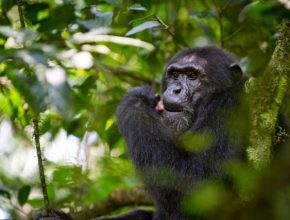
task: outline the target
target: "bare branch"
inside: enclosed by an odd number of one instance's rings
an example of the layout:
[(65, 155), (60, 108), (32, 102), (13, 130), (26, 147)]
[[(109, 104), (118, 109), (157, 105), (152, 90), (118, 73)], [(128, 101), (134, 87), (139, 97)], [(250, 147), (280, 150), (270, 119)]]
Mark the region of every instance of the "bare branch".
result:
[(136, 189), (120, 189), (115, 191), (106, 198), (92, 206), (88, 207), (86, 207), (80, 211), (76, 213), (72, 214), (73, 218), (73, 219), (78, 220), (89, 219), (100, 216), (108, 214), (111, 212), (123, 207), (130, 206), (134, 207), (135, 206), (139, 206), (143, 205), (147, 206), (151, 206), (153, 205), (153, 201), (152, 200), (144, 190), (139, 188), (134, 188)]

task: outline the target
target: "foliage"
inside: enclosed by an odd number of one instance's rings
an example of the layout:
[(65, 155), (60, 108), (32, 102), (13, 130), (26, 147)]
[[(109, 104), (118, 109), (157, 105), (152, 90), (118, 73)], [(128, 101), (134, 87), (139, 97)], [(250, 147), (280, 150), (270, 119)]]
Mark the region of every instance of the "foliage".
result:
[[(77, 166), (60, 166), (49, 161), (45, 163), (46, 169), (50, 171), (48, 187), (48, 193), (53, 207), (74, 209), (81, 206), (93, 204), (106, 196), (116, 188), (139, 185), (126, 154), (125, 146), (116, 126), (115, 108), (123, 94), (134, 85), (149, 84), (158, 92), (164, 65), (173, 54), (182, 48), (210, 44), (219, 45), (235, 54), (245, 71), (252, 76), (258, 76), (262, 74), (273, 52), (277, 38), (277, 27), (283, 19), (290, 17), (290, 12), (283, 4), (273, 0), (264, 1), (242, 0), (235, 1), (227, 0), (210, 0), (202, 1), (180, 0), (175, 1), (113, 0), (22, 0), (22, 7), (27, 27), (21, 30), (16, 0), (1, 0), (0, 6), (0, 121), (9, 120), (13, 126), (14, 138), (20, 139), (32, 148), (31, 135), (27, 130), (32, 125), (32, 119), (35, 114), (40, 114), (40, 135), (49, 135), (52, 142), (62, 130), (84, 141), (90, 131), (97, 131), (98, 141), (93, 144), (95, 148), (104, 147), (105, 154), (93, 164), (98, 168), (88, 170)], [(43, 203), (40, 196), (32, 196), (39, 186), (35, 175), (33, 179), (25, 179), (9, 175), (7, 171), (0, 169), (0, 198), (9, 203), (5, 207), (15, 219), (20, 217), (22, 207), (39, 208)], [(218, 204), (228, 204), (232, 199), (218, 183), (209, 183), (202, 186), (200, 194), (189, 198), (191, 204), (196, 204), (197, 212), (213, 213)], [(261, 182), (259, 174), (254, 174), (243, 166), (232, 166), (231, 171), (240, 189), (252, 194)], [(289, 180), (283, 190), (276, 190), (272, 196), (278, 201), (274, 204), (281, 211), (273, 219), (286, 219), (284, 205), (289, 203)], [(289, 103), (285, 102), (283, 107), (286, 114), (290, 115)], [(7, 156), (0, 151), (0, 158)], [(280, 170), (281, 174), (288, 170)], [(254, 179), (247, 183), (248, 178)], [(255, 201), (247, 198), (246, 201)]]

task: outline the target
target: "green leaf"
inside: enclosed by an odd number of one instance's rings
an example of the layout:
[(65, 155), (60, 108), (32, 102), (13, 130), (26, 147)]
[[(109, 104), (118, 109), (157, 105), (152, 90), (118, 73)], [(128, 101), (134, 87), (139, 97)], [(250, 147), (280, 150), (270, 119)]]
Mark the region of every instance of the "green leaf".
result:
[(83, 20), (79, 20), (77, 21), (79, 24), (87, 29), (93, 29), (103, 27), (108, 27), (111, 25), (113, 17), (113, 13), (111, 12), (102, 12), (98, 10), (93, 9), (91, 10), (95, 18), (93, 19)]
[[(26, 3), (25, 6), (25, 18), (31, 22), (32, 24), (36, 24), (43, 20), (47, 17), (49, 13), (47, 9), (49, 8), (49, 4), (45, 3), (36, 3), (30, 4)], [(48, 13), (47, 14), (47, 16), (40, 16), (41, 12), (42, 14), (46, 14), (44, 12)]]
[(157, 21), (148, 21), (146, 22), (141, 24), (133, 28), (125, 34), (125, 36), (129, 36), (145, 30), (147, 29), (151, 29), (152, 28), (161, 26), (161, 24)]
[(0, 196), (4, 197), (8, 199), (12, 198), (11, 197), (11, 194), (9, 192), (6, 188), (7, 187), (1, 186), (0, 187)]
[(25, 100), (33, 109), (36, 112), (40, 112), (45, 110), (47, 106), (47, 102), (45, 97), (46, 97), (48, 92), (46, 88), (38, 81), (35, 75), (30, 75), (19, 72), (15, 72), (9, 68), (6, 72), (6, 73), (8, 77), (17, 90)]
[(28, 185), (24, 185), (23, 187), (19, 189), (18, 194), (18, 203), (22, 206), (27, 202), (29, 195), (31, 191), (31, 187)]
[(26, 202), (34, 208), (40, 208), (42, 207), (43, 209), (44, 203), (42, 198), (33, 198), (35, 199), (30, 199)]
[(63, 6), (57, 7), (52, 11), (50, 11), (50, 16), (42, 22), (39, 28), (39, 31), (42, 32), (46, 32), (51, 34), (51, 31), (57, 29), (61, 29), (66, 28), (68, 24), (69, 24), (74, 20), (75, 16), (74, 9), (74, 5), (70, 4), (64, 4)]
[(137, 3), (138, 4), (134, 4), (129, 7), (128, 6), (128, 10), (143, 11), (147, 11), (147, 9), (141, 5)]
[(11, 117), (13, 113), (13, 110), (8, 98), (9, 97), (4, 96), (6, 95), (0, 94), (0, 111), (5, 113), (6, 114)]
[(49, 199), (53, 201), (54, 199), (55, 201), (56, 195), (56, 194), (54, 186), (51, 182), (50, 184), (47, 185), (47, 191)]
[(57, 167), (57, 168), (53, 173), (53, 183), (59, 186), (60, 187), (67, 187), (71, 186), (77, 181), (81, 178), (83, 178), (82, 171), (80, 167), (74, 166), (59, 166), (61, 167)]
[(93, 43), (106, 42), (122, 45), (132, 46), (137, 47), (143, 48), (149, 51), (152, 51), (156, 48), (150, 43), (148, 43), (141, 40), (132, 38), (116, 36), (114, 35), (109, 35), (97, 34), (93, 31), (89, 31), (91, 32), (83, 33), (77, 33), (73, 35), (70, 41), (75, 44)]
[(241, 22), (242, 22), (246, 19), (249, 12), (260, 3), (260, 1), (257, 1), (253, 2), (245, 6), (241, 11), (238, 17), (238, 21)]
[(105, 0), (105, 2), (107, 2), (109, 4), (113, 5), (117, 7), (121, 7), (123, 3), (123, 0)]
[(213, 14), (208, 11), (195, 11), (197, 12), (193, 12), (191, 15), (192, 18), (196, 18), (205, 19), (214, 18)]
[(0, 6), (1, 4), (2, 14), (3, 12), (5, 13), (9, 11), (16, 3), (16, 0), (1, 0)]

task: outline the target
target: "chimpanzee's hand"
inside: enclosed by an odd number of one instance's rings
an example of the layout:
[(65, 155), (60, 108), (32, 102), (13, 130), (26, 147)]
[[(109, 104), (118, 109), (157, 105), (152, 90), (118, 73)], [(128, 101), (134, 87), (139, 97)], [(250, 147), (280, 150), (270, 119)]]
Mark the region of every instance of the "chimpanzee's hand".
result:
[[(157, 124), (161, 124), (160, 123), (161, 118), (156, 108), (159, 101), (160, 97), (155, 95), (155, 94), (149, 86), (144, 86), (140, 87), (136, 87), (129, 91), (123, 98), (117, 108), (117, 116), (118, 126), (123, 135), (127, 135), (136, 134), (136, 128), (138, 127), (140, 133), (142, 133), (146, 130), (150, 129), (149, 130)], [(146, 122), (146, 125), (143, 123)]]
[(164, 111), (165, 109), (163, 102), (160, 100), (159, 100), (155, 108), (156, 111), (160, 113)]
[(155, 109), (157, 105), (160, 100), (160, 96), (155, 94), (149, 86), (143, 86), (139, 87), (136, 87), (131, 90), (125, 95), (123, 100), (126, 101), (124, 100), (131, 102), (136, 105), (141, 104), (149, 107), (153, 109)]

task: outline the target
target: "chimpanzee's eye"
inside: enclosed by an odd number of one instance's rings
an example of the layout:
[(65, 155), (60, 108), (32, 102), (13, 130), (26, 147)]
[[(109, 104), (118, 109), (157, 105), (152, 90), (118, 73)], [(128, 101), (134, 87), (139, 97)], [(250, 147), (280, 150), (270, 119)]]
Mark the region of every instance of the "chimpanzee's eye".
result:
[(187, 75), (190, 80), (196, 80), (198, 76), (199, 75), (195, 72), (187, 72)]
[(172, 72), (171, 74), (172, 78), (177, 79), (178, 79), (179, 75), (179, 73), (177, 72)]

